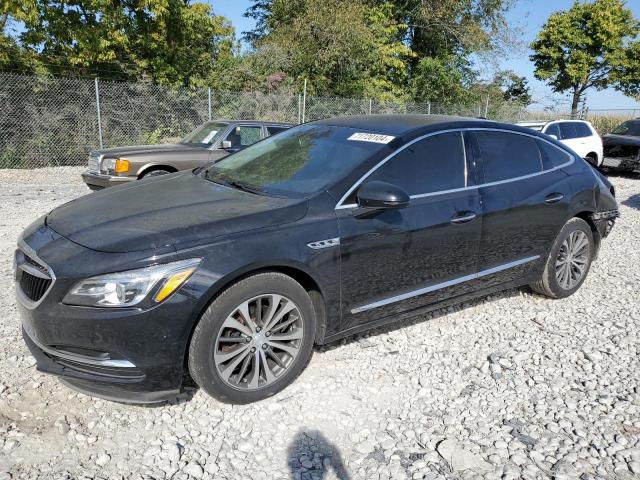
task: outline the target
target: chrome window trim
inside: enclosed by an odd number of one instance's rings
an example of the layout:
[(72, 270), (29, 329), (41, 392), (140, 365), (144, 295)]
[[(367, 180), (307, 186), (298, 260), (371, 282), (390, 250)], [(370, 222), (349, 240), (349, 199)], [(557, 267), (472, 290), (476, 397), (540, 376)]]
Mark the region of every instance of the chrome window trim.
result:
[[(22, 291), (22, 289), (17, 281), (14, 282), (17, 299), (24, 307), (32, 310), (42, 303), (53, 287), (56, 281), (56, 277), (51, 267), (39, 258), (34, 249), (29, 246), (21, 237), (18, 241), (18, 248), (28, 256), (45, 268), (51, 277), (51, 282), (49, 286), (38, 301), (34, 301), (28, 298)], [(17, 264), (15, 268), (21, 268)]]
[[(438, 131), (429, 133), (416, 138), (392, 152), (358, 179), (341, 198), (333, 209), (336, 210), (357, 208), (357, 204), (353, 203), (349, 204), (342, 204), (362, 183), (368, 177), (389, 160), (406, 148), (417, 142), (426, 138), (440, 134), (455, 132), (491, 131), (515, 134), (530, 137), (547, 143), (569, 157), (567, 162), (552, 168), (538, 172), (508, 179), (453, 189), (420, 194), (410, 195), (410, 199), (415, 199), (428, 197), (493, 186), (522, 180), (535, 177), (541, 175), (566, 167), (574, 163), (575, 159), (569, 152), (558, 146), (548, 140), (532, 134), (505, 129), (485, 127), (465, 127)], [(466, 161), (466, 149), (464, 149), (465, 155)]]
[(476, 273), (463, 276), (437, 284), (425, 287), (401, 294), (390, 297), (358, 307), (351, 309), (351, 313), (354, 314), (369, 310), (401, 301), (435, 291), (489, 275), (540, 259), (540, 255), (534, 255), (493, 267)]

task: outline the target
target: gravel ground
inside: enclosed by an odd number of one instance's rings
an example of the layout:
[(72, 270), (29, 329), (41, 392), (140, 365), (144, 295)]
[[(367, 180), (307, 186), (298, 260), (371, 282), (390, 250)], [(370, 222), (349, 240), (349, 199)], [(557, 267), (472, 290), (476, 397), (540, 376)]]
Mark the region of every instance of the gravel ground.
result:
[(552, 301), (528, 292), (513, 290), (349, 339), (316, 351), (308, 368), (293, 385), (272, 399), (248, 406), (222, 405), (201, 392), (189, 392), (174, 402), (154, 407), (132, 406), (95, 399), (70, 391), (53, 378), (35, 372), (33, 360), (22, 342), (12, 286), (12, 254), (17, 236), (30, 222), (53, 207), (88, 192), (78, 178), (78, 169), (52, 169), (37, 171), (0, 171), (0, 199), (4, 208), (0, 226), (1, 257), (0, 390), (0, 480), (31, 478), (268, 479), (541, 478), (640, 478), (640, 310), (637, 305), (640, 276), (640, 178), (613, 177), (623, 213), (582, 288), (570, 299)]

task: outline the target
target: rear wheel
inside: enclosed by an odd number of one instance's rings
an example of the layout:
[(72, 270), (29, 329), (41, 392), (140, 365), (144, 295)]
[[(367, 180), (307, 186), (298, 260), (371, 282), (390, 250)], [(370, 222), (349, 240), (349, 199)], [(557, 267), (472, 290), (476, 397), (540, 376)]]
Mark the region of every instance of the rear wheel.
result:
[(596, 154), (592, 153), (589, 153), (585, 158), (585, 160), (595, 167), (598, 167), (598, 159)]
[(290, 277), (275, 271), (251, 276), (231, 286), (215, 299), (202, 316), (194, 331), (189, 349), (189, 369), (192, 377), (199, 386), (210, 395), (222, 401), (232, 403), (248, 403), (266, 398), (285, 388), (303, 371), (311, 356), (315, 332), (315, 314), (311, 299), (302, 286)]
[(590, 226), (583, 220), (579, 218), (572, 218), (564, 226), (557, 237), (552, 247), (540, 280), (530, 286), (534, 291), (552, 298), (564, 298), (570, 296), (582, 285), (588, 273), (595, 249), (593, 235)]

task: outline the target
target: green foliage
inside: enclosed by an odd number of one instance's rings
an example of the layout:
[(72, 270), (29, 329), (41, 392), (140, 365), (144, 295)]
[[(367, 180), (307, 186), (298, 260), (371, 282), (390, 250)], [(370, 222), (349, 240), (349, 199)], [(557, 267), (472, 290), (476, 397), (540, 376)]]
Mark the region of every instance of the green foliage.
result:
[(421, 101), (437, 102), (440, 106), (459, 105), (468, 104), (472, 99), (469, 88), (473, 75), (468, 65), (460, 65), (456, 57), (450, 56), (446, 58), (438, 58), (426, 57), (420, 60), (415, 69), (411, 83), (411, 89), (415, 97)]
[[(279, 72), (287, 73), (285, 83), (300, 85), (304, 79), (308, 79), (309, 92), (321, 95), (360, 96), (366, 95), (378, 98), (401, 96), (406, 82), (406, 60), (411, 54), (410, 50), (398, 40), (402, 26), (394, 22), (391, 5), (372, 5), (360, 0), (346, 2), (339, 0), (275, 0), (269, 3), (269, 14), (258, 23), (270, 32), (255, 40), (256, 51), (248, 60), (270, 76)], [(271, 62), (266, 62), (260, 57), (266, 54)]]
[(635, 118), (634, 116), (630, 115), (626, 116), (616, 115), (597, 115), (595, 116), (590, 116), (586, 119), (592, 123), (597, 132), (601, 135), (605, 135), (610, 133), (618, 126), (625, 121)]
[[(34, 58), (51, 73), (66, 75), (96, 75), (106, 79), (126, 79), (130, 80), (149, 79), (162, 84), (192, 86), (208, 84), (218, 73), (215, 67), (218, 60), (223, 61), (232, 55), (234, 45), (232, 28), (224, 17), (214, 15), (210, 6), (204, 3), (191, 3), (180, 0), (70, 0), (30, 0), (29, 7), (18, 8), (3, 0), (0, 18), (13, 19), (24, 23), (25, 30), (15, 38), (4, 37), (0, 47), (0, 67), (3, 57), (16, 58), (11, 50), (19, 47), (25, 58)], [(24, 68), (24, 62), (12, 68)]]
[(568, 11), (554, 13), (549, 18), (531, 46), (535, 53), (530, 58), (535, 64), (535, 78), (547, 81), (556, 92), (570, 91), (572, 95), (572, 113), (576, 112), (580, 100), (586, 90), (590, 88), (603, 89), (609, 87), (634, 95), (640, 94), (640, 41), (636, 40), (640, 32), (640, 23), (634, 18), (630, 9), (626, 8), (623, 0), (596, 0), (592, 3), (583, 3), (576, 1)]

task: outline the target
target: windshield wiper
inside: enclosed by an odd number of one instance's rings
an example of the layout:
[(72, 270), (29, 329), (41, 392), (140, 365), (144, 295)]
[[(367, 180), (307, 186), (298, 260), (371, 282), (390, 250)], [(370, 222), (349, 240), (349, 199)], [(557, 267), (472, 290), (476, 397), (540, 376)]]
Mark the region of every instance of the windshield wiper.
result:
[(227, 180), (226, 184), (243, 191), (259, 195), (265, 195), (264, 191), (258, 187), (251, 185), (246, 184), (242, 182)]
[(222, 185), (227, 186), (251, 193), (259, 195), (267, 195), (264, 191), (258, 187), (247, 184), (234, 180), (229, 180), (219, 177), (215, 177), (210, 176), (210, 170), (205, 170), (204, 175), (206, 179)]

